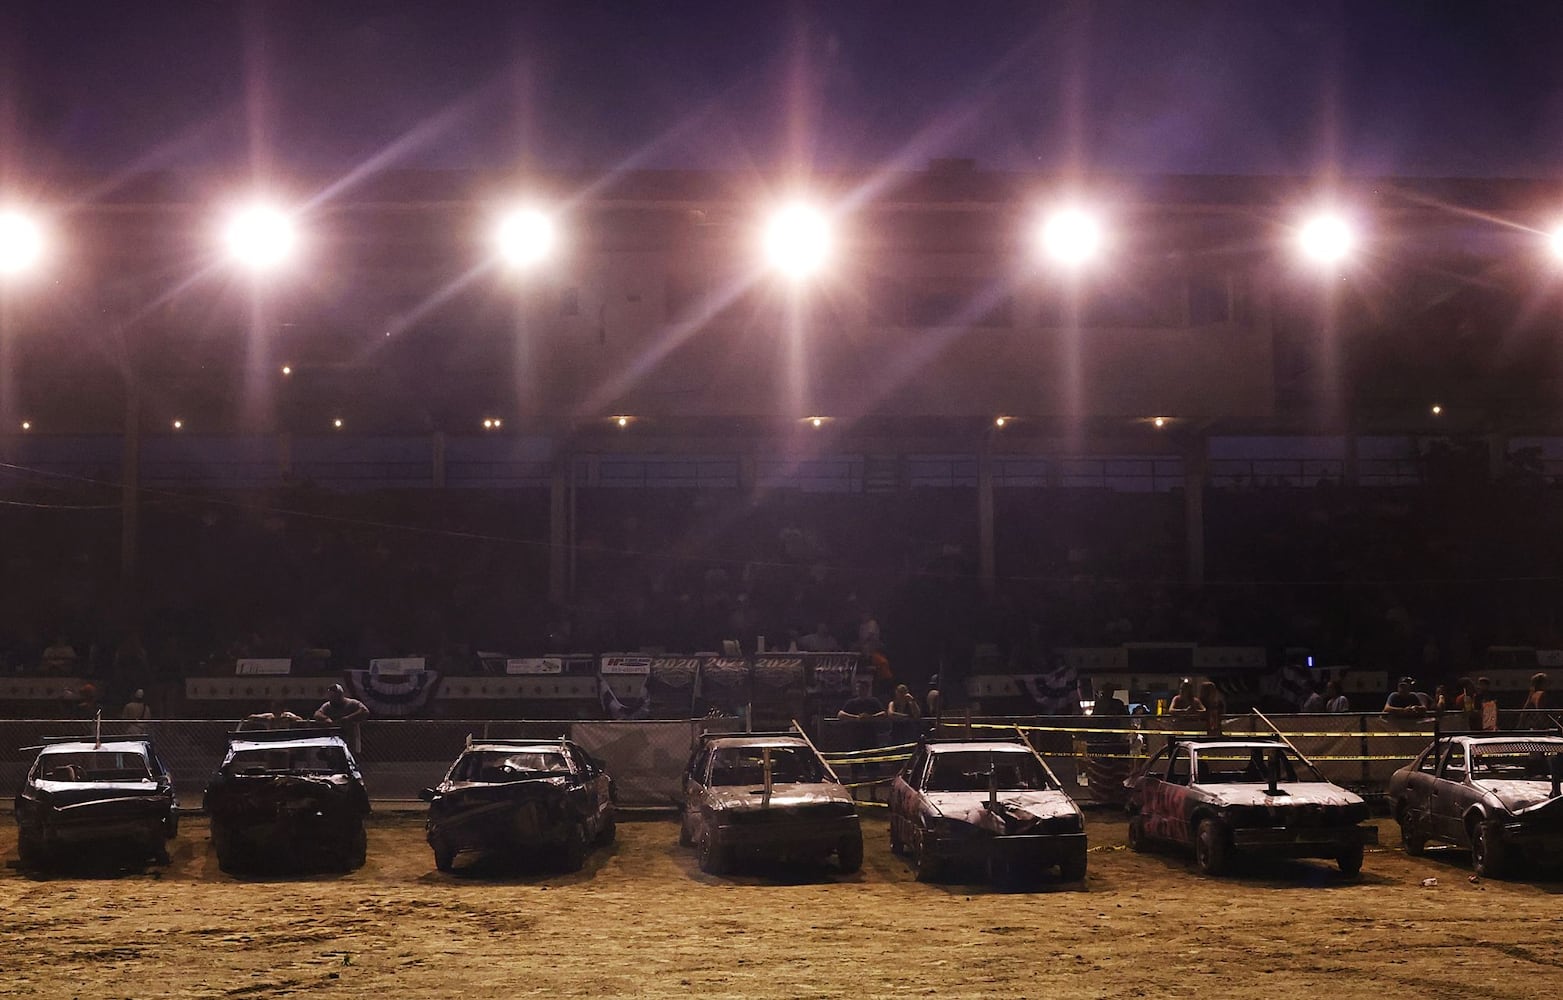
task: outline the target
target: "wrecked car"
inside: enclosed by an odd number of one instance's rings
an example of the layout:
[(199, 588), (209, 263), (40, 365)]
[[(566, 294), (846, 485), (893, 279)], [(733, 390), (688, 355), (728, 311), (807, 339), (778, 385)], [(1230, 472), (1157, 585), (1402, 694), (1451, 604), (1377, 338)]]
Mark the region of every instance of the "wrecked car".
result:
[(211, 838), (222, 870), (233, 871), (265, 865), (293, 867), (325, 866), (346, 871), (363, 865), (366, 852), (365, 817), (371, 809), (358, 766), (343, 739), (332, 730), (291, 730), (231, 733), (226, 755), (205, 792), (204, 807), (210, 819)]
[(740, 860), (761, 857), (788, 861), (821, 862), (834, 854), (842, 872), (857, 872), (862, 866), (863, 842), (855, 800), (805, 737), (797, 733), (731, 735), (705, 734), (693, 752), (685, 773), (680, 844), (696, 847), (702, 872), (724, 874)]
[(1179, 740), (1160, 750), (1124, 784), (1129, 790), (1128, 847), (1143, 852), (1157, 843), (1192, 846), (1199, 869), (1210, 876), (1225, 872), (1235, 854), (1277, 857), (1334, 859), (1343, 873), (1353, 877), (1361, 871), (1365, 845), (1378, 843), (1378, 828), (1363, 823), (1370, 815), (1364, 799), (1326, 780), (1314, 766), (1281, 740), (1211, 738)]
[(546, 852), (554, 854), (566, 871), (580, 870), (590, 844), (612, 842), (616, 827), (614, 783), (602, 763), (568, 740), (470, 740), (437, 787), (423, 789), (419, 796), (429, 803), (426, 831), (437, 869), (448, 873), (461, 851)]
[(1512, 732), (1437, 736), (1409, 765), (1394, 773), (1387, 788), (1406, 854), (1420, 855), (1429, 841), (1437, 841), (1470, 850), (1476, 874), (1496, 877), (1513, 871), (1519, 858), (1544, 864), (1563, 858), (1563, 736), (1553, 733)]
[(935, 881), (953, 865), (981, 866), (994, 881), (1009, 882), (1027, 878), (1055, 865), (1066, 882), (1084, 879), (1087, 866), (1087, 843), (1082, 812), (1040, 756), (1021, 741), (950, 740), (921, 743), (893, 781), (889, 791), (891, 849), (895, 854), (909, 854), (919, 881)]
[(107, 739), (61, 740), (42, 746), (14, 803), (20, 861), (24, 867), (43, 867), (91, 852), (108, 852), (168, 864), (167, 842), (178, 834), (178, 805), (171, 777), (146, 737), (119, 737)]

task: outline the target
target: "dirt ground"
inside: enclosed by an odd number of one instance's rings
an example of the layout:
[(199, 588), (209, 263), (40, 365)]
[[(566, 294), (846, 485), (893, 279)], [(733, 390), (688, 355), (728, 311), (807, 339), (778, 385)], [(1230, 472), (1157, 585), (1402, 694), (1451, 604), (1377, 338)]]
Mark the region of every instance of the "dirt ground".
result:
[[(1563, 997), (1561, 882), (1471, 882), (1468, 860), (1450, 851), (1410, 860), (1396, 848), (1370, 852), (1362, 879), (1351, 882), (1323, 863), (1288, 862), (1213, 881), (1196, 875), (1188, 856), (1128, 853), (1121, 816), (1103, 812), (1090, 818), (1090, 872), (1084, 887), (1049, 884), (1021, 893), (998, 893), (976, 884), (923, 885), (889, 849), (883, 819), (866, 821), (867, 855), (862, 874), (844, 878), (829, 870), (748, 872), (730, 879), (702, 876), (669, 820), (622, 823), (616, 845), (596, 852), (582, 873), (567, 875), (469, 861), (452, 877), (435, 873), (416, 814), (382, 814), (371, 821), (368, 864), (353, 875), (240, 881), (218, 872), (203, 818), (186, 817), (166, 872), (76, 872), (41, 879), (16, 870), (14, 826), (0, 833), (0, 997), (257, 997), (281, 995), (487, 998), (537, 996), (642, 997), (1280, 997), (1307, 996)], [(1396, 825), (1382, 820), (1382, 838), (1396, 844)]]

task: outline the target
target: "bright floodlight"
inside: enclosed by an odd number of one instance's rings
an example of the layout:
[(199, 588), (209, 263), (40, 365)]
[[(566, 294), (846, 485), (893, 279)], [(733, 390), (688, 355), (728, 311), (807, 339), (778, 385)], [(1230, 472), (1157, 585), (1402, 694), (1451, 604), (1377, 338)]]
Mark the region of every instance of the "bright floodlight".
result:
[(16, 210), (0, 210), (0, 276), (26, 273), (37, 265), (43, 254), (43, 238), (41, 228), (33, 218)]
[(525, 268), (537, 265), (552, 254), (557, 242), (557, 231), (552, 218), (536, 208), (520, 208), (512, 211), (501, 219), (495, 236), (498, 250), (504, 261), (512, 267)]
[(1339, 263), (1349, 255), (1356, 245), (1356, 235), (1350, 223), (1343, 217), (1333, 214), (1322, 214), (1307, 221), (1298, 232), (1298, 246), (1304, 256), (1313, 262), (1326, 265)]
[(1098, 256), (1104, 243), (1104, 231), (1099, 220), (1084, 210), (1077, 208), (1064, 208), (1053, 211), (1044, 219), (1040, 232), (1040, 246), (1043, 253), (1051, 262), (1068, 267), (1077, 267), (1085, 264)]
[(801, 203), (793, 203), (777, 209), (767, 222), (763, 236), (763, 247), (766, 259), (770, 266), (790, 277), (800, 279), (817, 274), (830, 260), (833, 249), (833, 235), (830, 221), (824, 213), (815, 207)]
[(234, 211), (229, 218), (224, 233), (224, 239), (229, 255), (237, 262), (246, 267), (259, 272), (274, 270), (290, 258), (297, 247), (298, 236), (293, 219), (285, 212), (271, 205), (253, 204)]
[(1561, 224), (1549, 234), (1548, 243), (1550, 249), (1554, 257), (1563, 261), (1563, 224)]

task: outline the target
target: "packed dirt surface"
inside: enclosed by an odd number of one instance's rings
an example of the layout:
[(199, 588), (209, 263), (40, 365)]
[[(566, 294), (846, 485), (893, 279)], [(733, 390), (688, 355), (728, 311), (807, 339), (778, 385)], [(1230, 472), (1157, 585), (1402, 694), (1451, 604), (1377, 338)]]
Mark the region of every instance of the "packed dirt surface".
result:
[[(1120, 814), (1092, 814), (1090, 870), (1085, 886), (1048, 883), (1026, 892), (999, 893), (979, 884), (921, 885), (889, 850), (883, 818), (866, 821), (867, 855), (862, 874), (843, 878), (830, 869), (750, 871), (730, 879), (703, 876), (669, 820), (621, 823), (617, 844), (596, 851), (580, 874), (505, 867), (465, 854), (454, 876), (435, 873), (417, 815), (379, 815), (371, 822), (368, 865), (351, 875), (240, 880), (218, 872), (203, 818), (186, 817), (167, 870), (78, 872), (42, 878), (16, 868), (14, 827), (0, 831), (0, 997), (263, 997), (306, 992), (313, 996), (454, 997), (977, 997), (1529, 997), (1563, 995), (1561, 883), (1471, 882), (1468, 859), (1450, 850), (1411, 860), (1395, 848), (1370, 851), (1362, 878), (1350, 881), (1322, 862), (1251, 866), (1231, 878), (1203, 879), (1184, 855), (1128, 853)], [(1380, 822), (1385, 843), (1398, 843), (1394, 822)]]

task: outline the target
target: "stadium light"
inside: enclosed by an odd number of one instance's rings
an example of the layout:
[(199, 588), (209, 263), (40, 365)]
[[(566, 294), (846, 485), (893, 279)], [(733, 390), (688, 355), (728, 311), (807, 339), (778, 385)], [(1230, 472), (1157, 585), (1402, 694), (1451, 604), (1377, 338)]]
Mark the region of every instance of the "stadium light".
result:
[(996, 428), (1002, 428), (1006, 426), (1010, 418), (1003, 416), (997, 416), (994, 421)]
[(635, 418), (629, 415), (615, 415), (609, 418), (618, 428), (627, 428), (633, 422)]
[(793, 202), (774, 210), (764, 228), (762, 243), (766, 262), (775, 270), (795, 280), (806, 279), (819, 273), (832, 259), (834, 248), (834, 236), (831, 221), (823, 211), (807, 203)]
[(1105, 242), (1105, 232), (1099, 218), (1082, 208), (1073, 206), (1055, 209), (1047, 214), (1042, 221), (1037, 236), (1040, 253), (1050, 262), (1068, 268), (1082, 267), (1099, 257)]
[(342, 428), (344, 424), (343, 420), (340, 418), (334, 418), (332, 422), (333, 428), (338, 429)]
[(42, 228), (35, 218), (21, 211), (13, 209), (0, 209), (0, 277), (22, 275), (36, 268), (44, 255), (44, 238)]
[(281, 374), (285, 377), (290, 376), (293, 372), (291, 365), (285, 365), (280, 368)]
[(831, 417), (823, 415), (813, 415), (802, 418), (803, 422), (815, 428), (820, 428), (833, 419)]
[(1310, 218), (1297, 230), (1297, 246), (1302, 255), (1311, 262), (1326, 266), (1338, 264), (1347, 258), (1357, 246), (1357, 235), (1350, 221), (1339, 213), (1323, 212)]
[(223, 240), (230, 258), (252, 272), (261, 273), (274, 271), (294, 256), (298, 245), (297, 227), (290, 214), (272, 204), (256, 202), (232, 210), (228, 216), (223, 233)]
[(495, 231), (495, 243), (500, 256), (508, 266), (517, 269), (528, 269), (538, 265), (554, 253), (558, 240), (557, 228), (552, 218), (539, 209), (531, 206), (513, 209), (501, 218)]
[(1154, 428), (1161, 429), (1165, 427), (1169, 421), (1167, 417), (1163, 416), (1155, 416), (1152, 421)]
[(26, 432), (31, 430), (33, 426), (31, 421), (27, 420), (23, 420), (20, 426), (22, 431)]
[(1563, 260), (1563, 223), (1561, 223), (1552, 230), (1548, 237), (1548, 245), (1553, 257), (1559, 260)]
[(182, 419), (174, 419), (171, 424), (173, 430), (177, 431), (182, 430), (184, 425)]
[(1431, 406), (1430, 411), (1434, 417), (1441, 416), (1443, 412), (1443, 407), (1439, 404), (1436, 403)]

